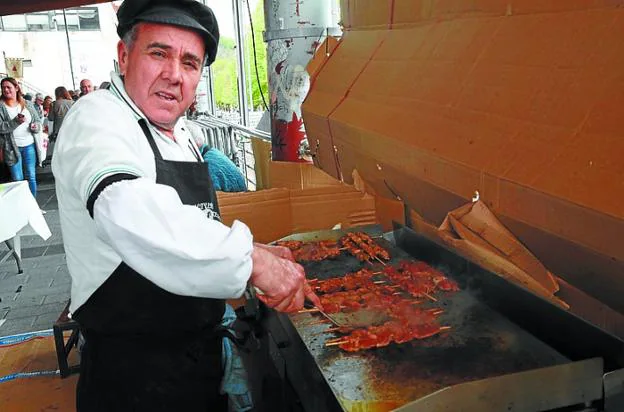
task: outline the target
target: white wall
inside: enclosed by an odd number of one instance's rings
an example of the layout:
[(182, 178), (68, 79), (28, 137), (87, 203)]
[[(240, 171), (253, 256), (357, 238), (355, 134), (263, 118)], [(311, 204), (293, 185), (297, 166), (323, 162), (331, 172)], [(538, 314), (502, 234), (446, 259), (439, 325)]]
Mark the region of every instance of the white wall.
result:
[[(60, 31), (24, 32), (14, 32), (0, 31), (0, 51), (4, 51), (7, 57), (18, 57), (32, 60), (32, 67), (25, 67), (23, 80), (53, 96), (54, 89), (59, 86), (64, 86), (69, 89), (73, 88), (69, 60), (66, 35), (64, 30)], [(69, 31), (76, 88), (79, 88), (79, 82), (84, 78), (88, 78), (97, 86), (104, 81), (108, 81), (116, 58), (116, 46), (118, 39), (116, 32), (116, 18), (111, 3), (98, 5), (101, 31)], [(6, 72), (4, 60), (0, 59), (0, 71)]]

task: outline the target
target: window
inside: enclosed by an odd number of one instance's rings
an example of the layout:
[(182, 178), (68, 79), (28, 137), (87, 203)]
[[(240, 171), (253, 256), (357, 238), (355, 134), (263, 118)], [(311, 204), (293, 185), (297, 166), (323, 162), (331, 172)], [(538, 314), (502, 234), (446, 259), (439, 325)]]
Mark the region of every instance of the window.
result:
[[(79, 31), (79, 20), (75, 10), (68, 9), (65, 14), (66, 14), (67, 27), (68, 31)], [(55, 18), (57, 30), (61, 31), (65, 31), (65, 19), (62, 10), (56, 10), (55, 14)]]
[(2, 23), (4, 30), (9, 31), (26, 31), (26, 22), (25, 15), (16, 15), (2, 16)]
[(28, 31), (49, 31), (51, 28), (50, 21), (50, 17), (47, 11), (43, 13), (32, 13), (26, 15), (26, 19), (27, 27)]
[[(65, 31), (65, 21), (62, 10), (55, 10), (47, 12), (36, 12), (18, 15), (0, 16), (0, 31), (49, 31), (54, 30)], [(98, 9), (95, 7), (81, 7), (66, 9), (65, 11), (68, 31), (77, 31), (81, 30), (92, 31), (100, 31), (100, 25)]]
[(100, 25), (98, 12), (98, 8), (81, 8), (77, 10), (80, 27), (80, 30), (100, 30)]
[[(98, 9), (94, 7), (84, 7), (80, 8), (71, 8), (65, 10), (68, 28), (69, 31), (88, 30), (100, 30), (100, 26)], [(56, 10), (55, 17), (57, 30), (61, 31), (65, 30), (63, 14), (62, 10)]]

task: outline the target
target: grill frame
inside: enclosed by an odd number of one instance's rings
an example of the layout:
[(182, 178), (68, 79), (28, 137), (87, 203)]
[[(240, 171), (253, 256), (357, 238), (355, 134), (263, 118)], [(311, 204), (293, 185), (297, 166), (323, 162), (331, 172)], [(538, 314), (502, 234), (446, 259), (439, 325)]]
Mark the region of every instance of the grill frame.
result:
[[(441, 264), (450, 269), (451, 273), (461, 273), (472, 280), (463, 286), (479, 293), (479, 300), (520, 327), (558, 351), (571, 361), (602, 357), (607, 371), (624, 367), (624, 342), (616, 337), (553, 304), (457, 255), (444, 247), (404, 226), (396, 225), (393, 234), (396, 245), (417, 259), (425, 261), (439, 267)], [(340, 411), (343, 407), (329, 377), (322, 372), (317, 361), (304, 341), (295, 321), (286, 315), (267, 310), (264, 314), (262, 321), (271, 342), (270, 347), (283, 371), (283, 378), (287, 380), (296, 393), (305, 411)], [(326, 231), (289, 236), (283, 240), (304, 240), (337, 239), (345, 231)], [(378, 235), (381, 231), (379, 227), (352, 228), (353, 231), (365, 231), (372, 235)], [(385, 409), (378, 403), (380, 410), (388, 410), (401, 405), (388, 403)], [(579, 395), (570, 393), (569, 400), (577, 399)], [(572, 331), (567, 337), (561, 331)], [(563, 399), (561, 406), (568, 406)], [(590, 382), (595, 377), (587, 377)]]

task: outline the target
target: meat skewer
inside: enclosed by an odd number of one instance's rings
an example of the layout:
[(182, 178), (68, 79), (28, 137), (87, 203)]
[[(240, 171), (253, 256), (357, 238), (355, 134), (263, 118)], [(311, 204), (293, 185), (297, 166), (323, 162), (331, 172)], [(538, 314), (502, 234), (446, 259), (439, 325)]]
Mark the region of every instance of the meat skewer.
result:
[(411, 305), (415, 303), (413, 300), (404, 298), (401, 293), (397, 293), (394, 288), (386, 285), (374, 285), (374, 288), (362, 288), (340, 292), (336, 292), (320, 296), (320, 298), (326, 313), (336, 313), (342, 311), (348, 311), (357, 310), (364, 307), (377, 309), (385, 311), (389, 308), (407, 302)]
[(390, 260), (390, 256), (387, 250), (381, 247), (376, 243), (373, 240), (367, 233), (361, 232), (353, 233), (349, 232), (341, 239), (341, 243), (345, 244), (348, 241), (350, 241), (357, 246), (357, 248), (364, 250), (370, 257), (381, 261), (380, 257), (386, 260)]
[(357, 232), (356, 235), (364, 242), (365, 242), (375, 249), (376, 255), (385, 260), (390, 260), (390, 255), (388, 251), (380, 246), (375, 242), (371, 236), (364, 232)]
[(294, 258), (297, 262), (312, 261), (319, 261), (339, 256), (342, 253), (338, 247), (337, 242), (329, 240), (325, 240), (323, 241), (312, 242), (292, 241), (280, 241), (276, 242), (276, 245), (289, 248), (292, 252)]
[(341, 277), (337, 278), (332, 278), (316, 282), (315, 288), (317, 292), (328, 293), (336, 292), (342, 290), (351, 290), (365, 287), (368, 288), (372, 288), (376, 284), (383, 284), (387, 282), (382, 280), (376, 281), (372, 279), (374, 273), (366, 269), (363, 269), (356, 272), (348, 273)]
[(369, 262), (371, 257), (366, 251), (358, 247), (351, 239), (343, 237), (340, 241), (344, 248), (345, 249), (359, 260), (363, 262)]
[(355, 330), (350, 335), (334, 340), (327, 341), (325, 347), (338, 346), (345, 351), (354, 352), (360, 350), (386, 346), (392, 343), (404, 343), (416, 339), (424, 339), (438, 334), (451, 329), (451, 326), (441, 326), (424, 324), (417, 327), (404, 328), (403, 326), (390, 322), (381, 326)]

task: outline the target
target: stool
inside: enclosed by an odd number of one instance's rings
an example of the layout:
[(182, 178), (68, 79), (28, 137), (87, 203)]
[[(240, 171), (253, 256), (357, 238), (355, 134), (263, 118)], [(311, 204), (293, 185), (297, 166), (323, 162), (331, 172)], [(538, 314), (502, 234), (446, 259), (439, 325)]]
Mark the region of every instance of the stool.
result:
[[(58, 364), (61, 378), (65, 378), (71, 375), (71, 374), (79, 371), (79, 365), (69, 366), (68, 363), (68, 357), (73, 347), (77, 347), (79, 336), (79, 326), (77, 322), (69, 318), (69, 310), (70, 302), (68, 302), (61, 314), (53, 326), (53, 330)], [(72, 331), (67, 343), (64, 342), (64, 338), (63, 331), (70, 330)]]

